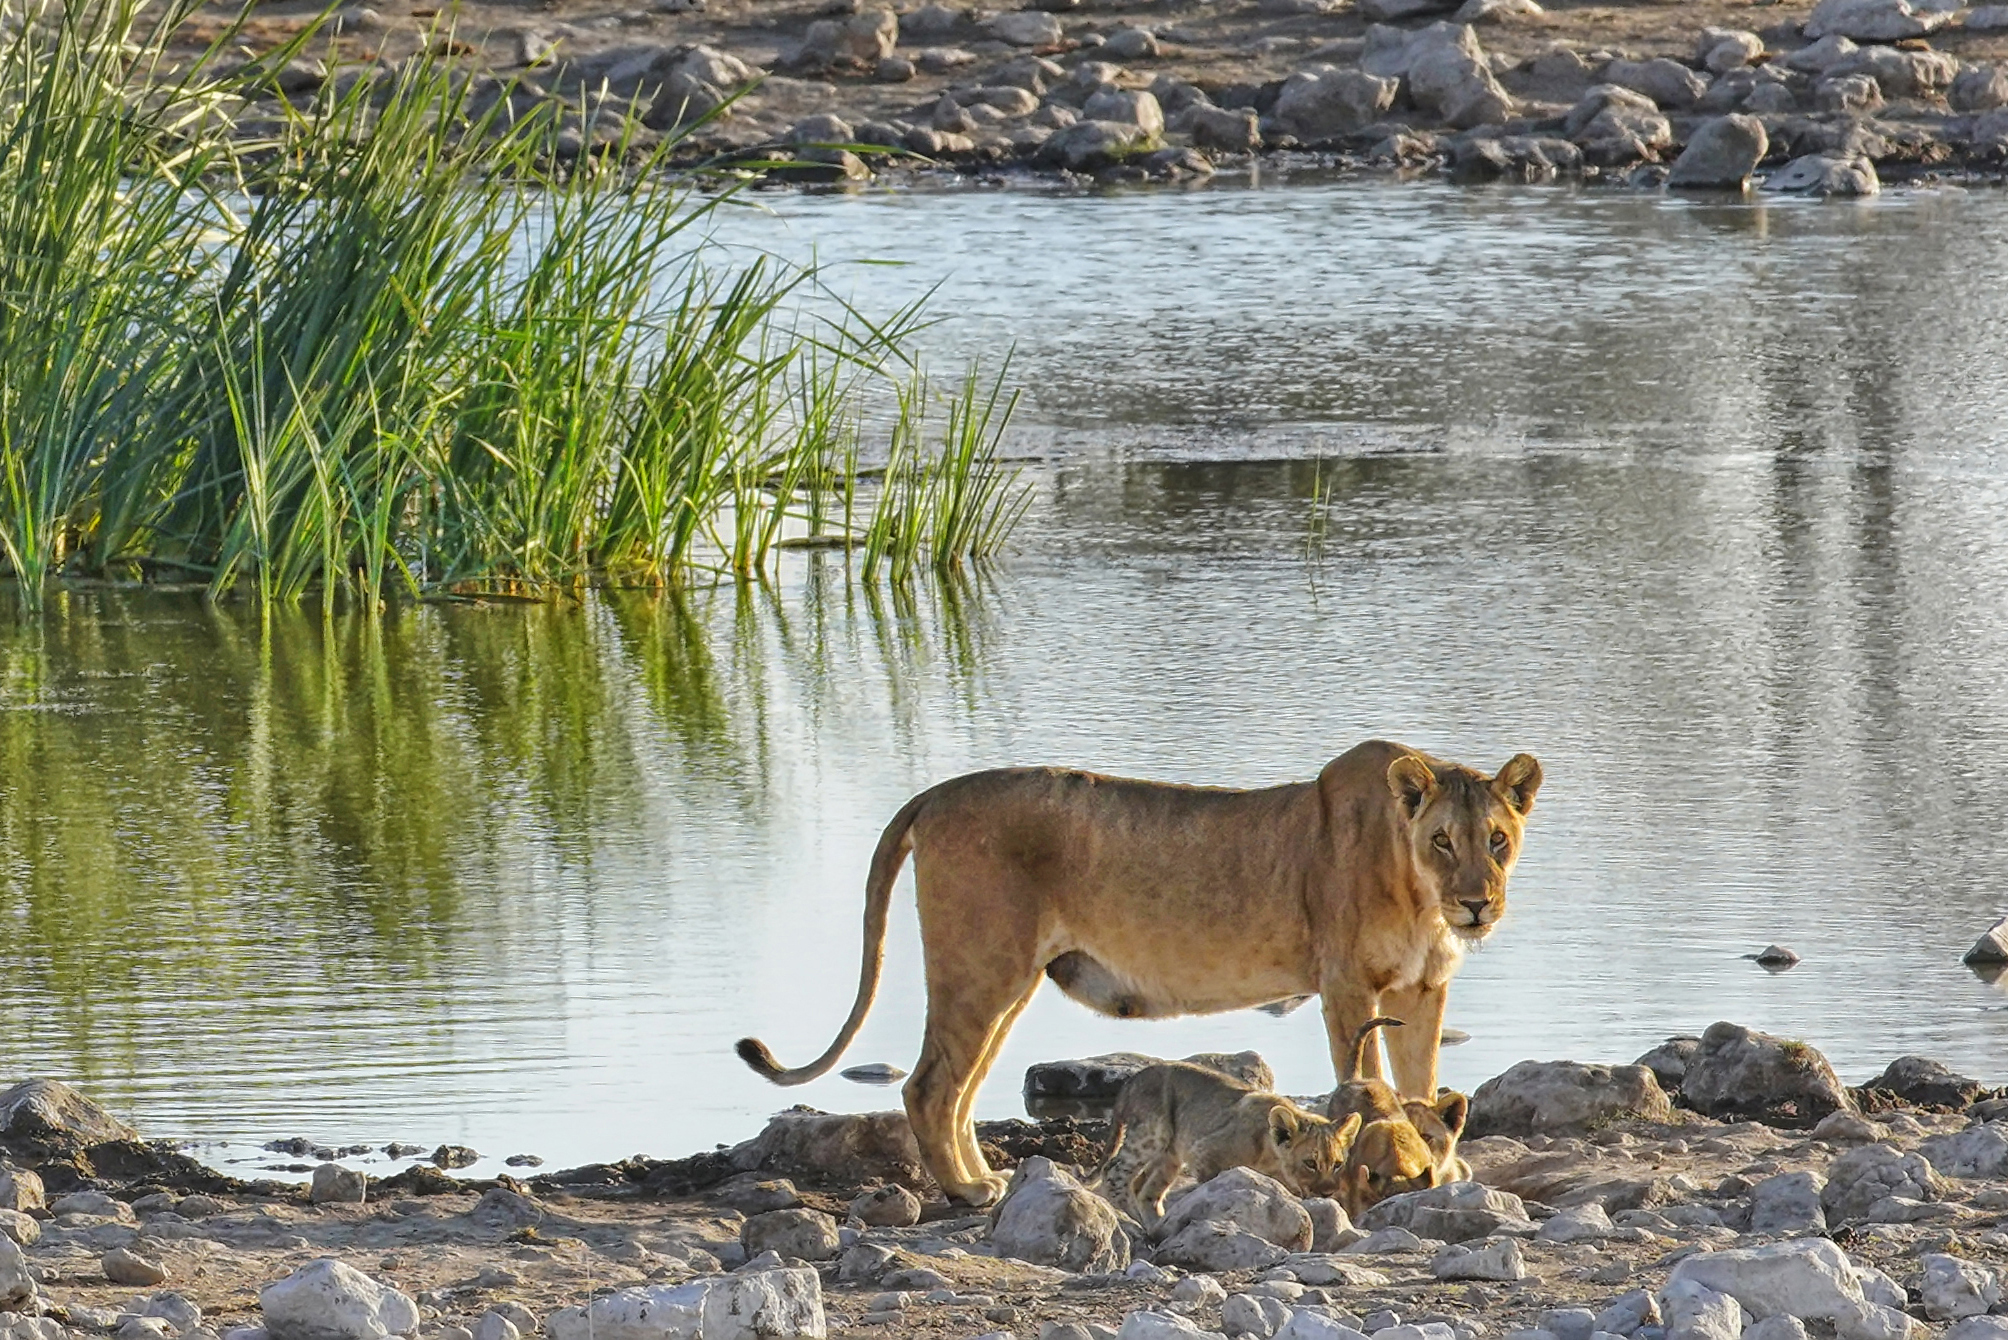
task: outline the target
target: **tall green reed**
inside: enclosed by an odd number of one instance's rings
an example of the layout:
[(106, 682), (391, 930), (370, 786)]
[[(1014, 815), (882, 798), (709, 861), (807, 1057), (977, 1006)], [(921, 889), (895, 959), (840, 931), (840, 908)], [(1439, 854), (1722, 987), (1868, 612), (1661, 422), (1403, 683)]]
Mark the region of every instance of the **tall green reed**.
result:
[[(659, 585), (767, 575), (790, 534), (856, 525), (861, 441), (882, 398), (898, 402), (889, 466), (863, 535), (868, 579), (884, 560), (896, 581), (996, 550), (1023, 509), (1023, 491), (997, 460), (1002, 378), (981, 398), (972, 372), (938, 445), (921, 430), (930, 412), (907, 345), (923, 319), (917, 305), (876, 323), (824, 294), (819, 270), (766, 259), (720, 268), (703, 225), (737, 203), (734, 190), (670, 166), (678, 144), (599, 135), (586, 110), (477, 84), (435, 59), (336, 83), (292, 109), (276, 144), (236, 143), (216, 107), (253, 86), (277, 56), (232, 73), (214, 49), (170, 76), (160, 58), (177, 13), (142, 32), (136, 6), (26, 28), (0, 55), (0, 71), (22, 95), (0, 106), (0, 559), (32, 605), (59, 573), (116, 575), (136, 564), (279, 602), (348, 595), (374, 607), (389, 593), (505, 585), (535, 594), (588, 584)], [(566, 127), (608, 150), (567, 161)], [(811, 295), (830, 316), (801, 316)]]

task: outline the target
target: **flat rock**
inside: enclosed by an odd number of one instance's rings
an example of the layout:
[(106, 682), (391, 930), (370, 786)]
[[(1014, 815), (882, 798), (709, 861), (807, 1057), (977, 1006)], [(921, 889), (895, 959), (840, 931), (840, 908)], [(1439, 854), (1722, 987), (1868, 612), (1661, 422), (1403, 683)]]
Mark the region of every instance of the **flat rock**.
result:
[(1749, 1232), (1771, 1234), (1824, 1233), (1828, 1225), (1821, 1196), (1826, 1182), (1818, 1173), (1799, 1171), (1769, 1177), (1755, 1184), (1750, 1191), (1751, 1212)]
[(2001, 1280), (1996, 1272), (1984, 1266), (1943, 1254), (1929, 1253), (1919, 1259), (1923, 1272), (1919, 1293), (1927, 1317), (1937, 1322), (1988, 1314), (2001, 1304), (2003, 1297)]
[(1858, 42), (1892, 42), (1924, 36), (1946, 24), (1951, 16), (1947, 13), (1916, 9), (1905, 0), (1820, 0), (1803, 25), (1804, 35), (1811, 40), (1839, 34)]
[[(1127, 1052), (1034, 1064), (1026, 1070), (1022, 1094), (1026, 1099), (1059, 1098), (1094, 1100), (1113, 1100), (1124, 1082), (1144, 1067), (1162, 1063), (1162, 1058)], [(1273, 1090), (1276, 1081), (1272, 1070), (1257, 1052), (1249, 1051), (1237, 1053), (1203, 1053), (1183, 1058), (1187, 1063), (1204, 1066), (1263, 1090)]]
[(1431, 1260), (1431, 1272), (1437, 1279), (1450, 1280), (1514, 1281), (1524, 1278), (1527, 1274), (1523, 1248), (1518, 1240), (1511, 1238), (1497, 1238), (1476, 1247), (1453, 1244), (1447, 1246)]
[(1923, 1202), (1934, 1202), (1942, 1198), (1945, 1184), (1922, 1153), (1904, 1151), (1884, 1142), (1860, 1147), (1837, 1158), (1827, 1169), (1827, 1183), (1822, 1192), (1822, 1201), (1830, 1224), (1865, 1217), (1878, 1200), (1892, 1196)]
[(120, 1247), (104, 1253), (99, 1264), (109, 1282), (128, 1287), (153, 1287), (166, 1281), (167, 1273), (159, 1263), (125, 1247)]
[(1533, 1236), (1537, 1230), (1519, 1196), (1465, 1181), (1389, 1197), (1368, 1208), (1360, 1220), (1366, 1229), (1401, 1228), (1427, 1239), (1459, 1242), (1505, 1232), (1520, 1236)]
[(1670, 1294), (1683, 1284), (1698, 1285), (1734, 1299), (1755, 1320), (1778, 1315), (1836, 1323), (1851, 1309), (1865, 1300), (1857, 1270), (1839, 1245), (1822, 1238), (1808, 1238), (1700, 1254), (1682, 1259), (1670, 1272), (1665, 1293)]
[(770, 1249), (785, 1258), (809, 1262), (833, 1261), (838, 1255), (841, 1245), (835, 1220), (820, 1211), (805, 1207), (774, 1210), (749, 1217), (742, 1228), (741, 1241), (750, 1258)]
[(1956, 1178), (1997, 1178), (2008, 1174), (2008, 1123), (1986, 1122), (1953, 1133), (1930, 1137), (1921, 1142), (1918, 1151), (1938, 1174)]
[(1285, 1249), (1230, 1222), (1213, 1219), (1202, 1219), (1185, 1223), (1165, 1237), (1155, 1252), (1156, 1259), (1162, 1263), (1192, 1270), (1227, 1272), (1270, 1268), (1282, 1264), (1288, 1255)]
[(704, 1301), (714, 1281), (703, 1280), (675, 1286), (664, 1285), (625, 1289), (593, 1300), (588, 1306), (562, 1309), (549, 1317), (544, 1328), (550, 1340), (696, 1340), (702, 1330)]

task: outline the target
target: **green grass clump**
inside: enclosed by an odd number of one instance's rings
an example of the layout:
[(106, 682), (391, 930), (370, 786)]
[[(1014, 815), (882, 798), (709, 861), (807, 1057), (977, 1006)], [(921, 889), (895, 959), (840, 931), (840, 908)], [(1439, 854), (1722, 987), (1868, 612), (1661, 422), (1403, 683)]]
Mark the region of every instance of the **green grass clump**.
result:
[[(971, 374), (933, 437), (934, 410), (907, 348), (922, 319), (918, 306), (873, 323), (846, 306), (819, 322), (796, 315), (819, 273), (765, 259), (731, 269), (715, 265), (700, 226), (735, 195), (716, 173), (671, 170), (675, 138), (647, 150), (616, 133), (604, 155), (567, 153), (568, 141), (601, 139), (585, 110), (479, 88), (438, 59), (336, 81), (290, 110), (282, 134), (263, 146), (234, 139), (225, 111), (287, 52), (232, 70), (222, 42), (179, 70), (163, 58), (177, 12), (143, 28), (136, 8), (113, 4), (23, 26), (0, 50), (0, 264), (0, 563), (32, 607), (60, 577), (166, 573), (280, 602), (344, 594), (374, 606), (391, 593), (476, 587), (540, 594), (589, 584), (658, 585), (766, 575), (783, 541), (804, 530), (862, 544), (867, 578), (884, 563), (895, 581), (996, 551), (1023, 511), (1025, 495), (997, 455), (1010, 400)], [(859, 460), (874, 405), (896, 402), (885, 482), (861, 503)]]

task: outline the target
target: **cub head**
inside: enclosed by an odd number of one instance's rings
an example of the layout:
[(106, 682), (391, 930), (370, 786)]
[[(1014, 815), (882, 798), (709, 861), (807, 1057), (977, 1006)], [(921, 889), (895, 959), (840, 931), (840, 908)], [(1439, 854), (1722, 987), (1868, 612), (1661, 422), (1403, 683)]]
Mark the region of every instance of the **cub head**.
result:
[(1340, 1122), (1306, 1111), (1291, 1104), (1276, 1104), (1269, 1113), (1270, 1138), (1279, 1180), (1298, 1196), (1327, 1196), (1341, 1188), (1344, 1170), (1362, 1120), (1357, 1113)]
[(1468, 1116), (1469, 1102), (1464, 1094), (1444, 1090), (1435, 1101), (1409, 1100), (1403, 1104), (1404, 1111), (1426, 1146), (1437, 1174), (1437, 1184), (1468, 1179), (1468, 1168), (1457, 1155), (1457, 1145)]
[(1447, 926), (1460, 937), (1475, 942), (1487, 937), (1505, 913), (1507, 879), (1519, 852), (1526, 819), (1542, 781), (1542, 766), (1529, 754), (1514, 755), (1491, 779), (1461, 765), (1430, 763), (1411, 753), (1391, 762), (1386, 777), (1403, 824), (1412, 864), (1426, 890), (1434, 892)]
[(1386, 1198), (1409, 1191), (1427, 1189), (1437, 1184), (1436, 1163), (1426, 1142), (1413, 1124), (1405, 1119), (1386, 1119), (1363, 1126), (1355, 1139), (1341, 1181), (1341, 1203), (1355, 1222), (1368, 1208)]

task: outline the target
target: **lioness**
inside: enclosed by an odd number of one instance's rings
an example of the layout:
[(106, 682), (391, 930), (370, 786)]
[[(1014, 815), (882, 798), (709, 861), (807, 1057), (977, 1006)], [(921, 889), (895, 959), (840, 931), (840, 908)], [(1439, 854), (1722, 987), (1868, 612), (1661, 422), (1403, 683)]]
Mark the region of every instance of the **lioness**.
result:
[(1153, 1231), (1164, 1216), (1164, 1196), (1184, 1171), (1201, 1183), (1234, 1166), (1250, 1167), (1275, 1178), (1298, 1195), (1323, 1195), (1337, 1189), (1353, 1138), (1362, 1123), (1357, 1115), (1338, 1122), (1305, 1110), (1290, 1100), (1194, 1064), (1173, 1062), (1144, 1067), (1124, 1083), (1111, 1112), (1111, 1151), (1097, 1179), (1111, 1201)]
[(1466, 944), (1488, 936), (1505, 913), (1506, 885), (1543, 772), (1533, 756), (1517, 754), (1493, 777), (1383, 741), (1368, 741), (1329, 763), (1315, 780), (1252, 791), (1130, 781), (1053, 768), (979, 772), (944, 782), (910, 799), (881, 834), (867, 881), (862, 974), (850, 1016), (824, 1054), (802, 1068), (785, 1069), (758, 1039), (741, 1039), (736, 1050), (757, 1072), (782, 1085), (802, 1084), (831, 1070), (862, 1025), (878, 985), (892, 885), (909, 850), (913, 853), (928, 1002), (921, 1053), (903, 1093), (922, 1160), (947, 1195), (974, 1205), (990, 1204), (1007, 1185), (980, 1154), (971, 1117), (976, 1091), (1045, 972), (1070, 996), (1106, 1014), (1151, 1017), (1241, 1009), (1309, 992), (1320, 995), (1335, 1074), (1343, 1075), (1354, 1032), (1385, 1010), (1411, 1022), (1390, 1048), (1396, 1083), (1403, 1095), (1433, 1100), (1445, 992)]

